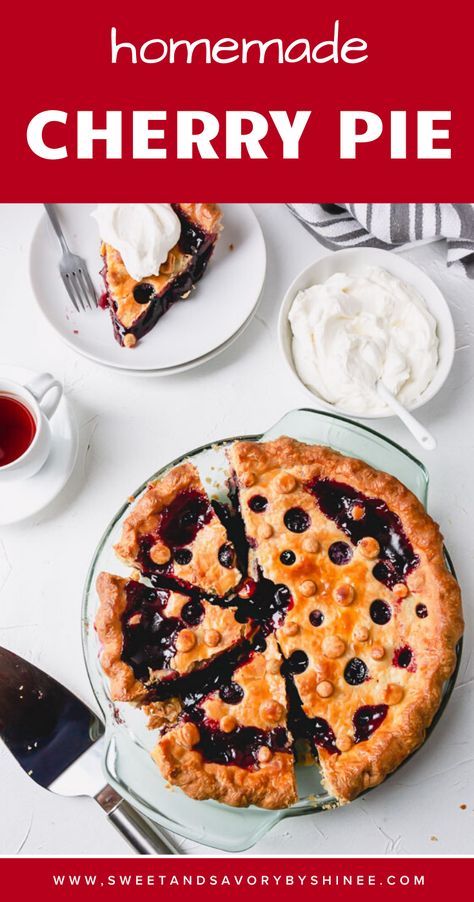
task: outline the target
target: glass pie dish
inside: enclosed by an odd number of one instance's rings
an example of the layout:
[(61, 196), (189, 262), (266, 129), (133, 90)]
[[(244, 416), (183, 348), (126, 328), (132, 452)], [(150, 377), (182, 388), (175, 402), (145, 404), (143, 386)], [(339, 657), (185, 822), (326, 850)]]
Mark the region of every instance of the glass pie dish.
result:
[[(322, 787), (317, 766), (297, 766), (298, 800), (290, 809), (271, 811), (254, 808), (236, 809), (211, 801), (195, 801), (180, 791), (168, 787), (150, 756), (156, 737), (147, 727), (144, 713), (128, 704), (113, 703), (110, 698), (107, 680), (100, 667), (98, 638), (93, 627), (98, 601), (95, 589), (96, 576), (104, 569), (125, 576), (130, 574), (112, 552), (132, 503), (127, 501), (112, 520), (99, 543), (87, 575), (82, 612), (83, 645), (87, 670), (96, 699), (105, 717), (108, 743), (104, 763), (107, 779), (122, 796), (157, 824), (193, 841), (229, 852), (242, 851), (252, 846), (282, 818), (324, 811), (337, 805), (336, 800)], [(308, 409), (291, 411), (263, 435), (227, 438), (217, 441), (184, 454), (153, 475), (132, 494), (136, 501), (150, 481), (162, 475), (164, 471), (186, 459), (192, 459), (212, 496), (226, 501), (227, 460), (224, 450), (237, 439), (266, 440), (285, 434), (305, 442), (325, 444), (347, 455), (360, 458), (377, 468), (398, 477), (426, 506), (429, 480), (425, 467), (405, 450), (372, 430), (336, 415)], [(439, 719), (452, 691), (456, 676), (456, 672), (444, 686), (443, 700), (429, 732)], [(446, 552), (447, 563), (453, 573), (452, 565)], [(458, 666), (462, 648), (458, 646)]]

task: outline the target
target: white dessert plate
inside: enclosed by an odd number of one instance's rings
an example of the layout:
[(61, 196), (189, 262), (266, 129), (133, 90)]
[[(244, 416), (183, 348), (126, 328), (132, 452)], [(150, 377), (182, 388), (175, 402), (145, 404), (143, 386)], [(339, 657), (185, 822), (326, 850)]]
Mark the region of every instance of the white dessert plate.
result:
[[(222, 351), (254, 313), (262, 289), (266, 266), (266, 252), (262, 232), (256, 216), (248, 204), (223, 204), (224, 229), (205, 275), (188, 301), (176, 303), (147, 335), (132, 349), (122, 348), (115, 340), (108, 311), (98, 309), (77, 314), (64, 288), (58, 269), (59, 245), (45, 214), (40, 220), (33, 237), (30, 254), (30, 276), (33, 290), (41, 310), (50, 324), (65, 342), (76, 351), (101, 364), (130, 372), (173, 371), (203, 362), (211, 354)], [(72, 250), (85, 258), (99, 296), (104, 289), (100, 273), (102, 262), (97, 225), (90, 215), (95, 206), (83, 204), (62, 204), (57, 206), (61, 223)]]
[(278, 331), (280, 348), (283, 357), (294, 378), (304, 387), (314, 403), (330, 411), (347, 416), (356, 416), (367, 419), (395, 416), (390, 409), (385, 413), (349, 412), (338, 406), (328, 402), (304, 383), (297, 372), (292, 351), (292, 334), (288, 316), (292, 304), (298, 292), (325, 281), (337, 271), (356, 275), (364, 266), (379, 266), (417, 289), (437, 323), (437, 333), (439, 341), (439, 358), (437, 367), (432, 380), (425, 390), (408, 409), (415, 410), (433, 398), (441, 388), (447, 378), (453, 362), (455, 349), (455, 334), (453, 321), (447, 302), (439, 288), (425, 272), (410, 261), (398, 254), (380, 249), (370, 248), (355, 248), (333, 252), (323, 257), (307, 267), (296, 277), (286, 292), (279, 312)]
[[(48, 506), (57, 496), (64, 487), (72, 473), (77, 458), (78, 440), (76, 423), (67, 399), (63, 396), (56, 411), (50, 421), (52, 437), (52, 445), (48, 459), (40, 471), (29, 479), (0, 484), (0, 526), (10, 525), (32, 517)], [(18, 366), (0, 365), (0, 377), (26, 383), (39, 374), (32, 370)]]
[(137, 376), (145, 378), (153, 378), (170, 376), (178, 374), (194, 368), (207, 362), (219, 355), (233, 344), (246, 330), (253, 318), (258, 308), (260, 301), (260, 297), (250, 315), (235, 333), (223, 343), (208, 353), (196, 359), (182, 365), (173, 367), (159, 369), (128, 370), (120, 369), (121, 372), (129, 372)]

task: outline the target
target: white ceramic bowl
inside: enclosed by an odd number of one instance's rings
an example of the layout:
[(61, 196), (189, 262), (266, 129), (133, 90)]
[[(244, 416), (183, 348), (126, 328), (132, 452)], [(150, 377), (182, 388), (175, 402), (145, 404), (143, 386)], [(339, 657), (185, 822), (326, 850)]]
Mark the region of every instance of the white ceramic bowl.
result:
[(306, 390), (313, 400), (317, 400), (318, 406), (347, 415), (370, 419), (394, 415), (389, 411), (384, 414), (356, 413), (326, 401), (317, 393), (306, 386), (297, 373), (292, 352), (292, 334), (288, 316), (292, 304), (297, 293), (314, 285), (325, 281), (337, 271), (356, 275), (365, 265), (382, 267), (395, 276), (416, 288), (425, 301), (427, 307), (437, 322), (437, 333), (439, 341), (439, 360), (434, 376), (427, 388), (411, 406), (411, 410), (420, 407), (435, 396), (445, 382), (453, 362), (455, 347), (455, 336), (453, 320), (447, 303), (442, 293), (429, 276), (414, 264), (398, 254), (380, 249), (368, 248), (355, 248), (332, 252), (305, 268), (294, 280), (286, 292), (279, 312), (278, 331), (280, 348), (284, 359), (294, 377)]

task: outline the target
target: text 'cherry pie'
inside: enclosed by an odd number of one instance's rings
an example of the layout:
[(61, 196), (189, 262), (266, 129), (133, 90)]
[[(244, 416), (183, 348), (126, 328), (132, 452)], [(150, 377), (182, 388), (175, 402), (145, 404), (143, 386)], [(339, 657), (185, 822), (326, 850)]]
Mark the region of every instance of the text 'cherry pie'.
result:
[(459, 587), (445, 565), (441, 533), (415, 496), (393, 477), (325, 447), (303, 444), (285, 437), (270, 442), (239, 441), (229, 446), (229, 506), (210, 500), (192, 463), (179, 465), (148, 487), (126, 520), (115, 550), (122, 561), (134, 568), (129, 579), (102, 573), (96, 583), (100, 602), (96, 620), (103, 668), (109, 679), (112, 699), (141, 706), (158, 738), (152, 755), (166, 780), (196, 799), (213, 799), (235, 806), (288, 807), (296, 801), (295, 754), (319, 766), (325, 788), (342, 804), (380, 782), (421, 744), (439, 706), (444, 683), (456, 667), (456, 646), (463, 628)]

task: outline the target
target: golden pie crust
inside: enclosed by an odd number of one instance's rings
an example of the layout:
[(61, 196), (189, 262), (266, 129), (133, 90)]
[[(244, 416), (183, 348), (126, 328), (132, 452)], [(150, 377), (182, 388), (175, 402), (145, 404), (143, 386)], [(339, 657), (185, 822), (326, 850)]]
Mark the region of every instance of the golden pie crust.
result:
[(151, 484), (125, 520), (120, 540), (114, 547), (119, 558), (129, 566), (142, 570), (143, 566), (140, 560), (141, 541), (145, 536), (156, 535), (155, 549), (150, 555), (160, 561), (160, 551), (171, 563), (173, 576), (206, 592), (224, 596), (241, 582), (241, 574), (236, 566), (229, 568), (223, 566), (219, 560), (219, 550), (229, 542), (226, 531), (214, 511), (210, 507), (210, 519), (197, 533), (192, 543), (186, 546), (193, 554), (189, 563), (181, 564), (171, 560), (172, 554), (159, 537), (160, 523), (163, 515), (177, 497), (184, 493), (196, 492), (205, 499), (207, 496), (196, 468), (188, 462), (174, 468), (164, 477)]
[[(293, 677), (306, 715), (325, 719), (334, 733), (338, 754), (319, 746), (319, 760), (326, 788), (342, 802), (355, 798), (362, 791), (379, 783), (421, 744), (439, 706), (443, 685), (456, 666), (456, 646), (463, 628), (459, 587), (445, 565), (441, 533), (415, 496), (391, 475), (375, 470), (361, 461), (345, 457), (325, 447), (304, 444), (285, 437), (268, 443), (238, 442), (228, 452), (239, 486), (240, 508), (251, 549), (251, 562), (256, 575), (257, 566), (266, 578), (287, 585), (294, 601), (276, 635), (284, 657), (288, 659), (294, 651), (303, 651), (308, 656), (308, 668)], [(399, 517), (403, 531), (420, 561), (405, 581), (389, 589), (371, 573), (378, 559), (377, 543), (361, 541), (353, 550), (352, 560), (343, 566), (332, 563), (327, 554), (332, 542), (351, 543), (346, 533), (322, 513), (315, 497), (304, 487), (320, 478), (348, 485), (366, 497), (380, 499)], [(361, 707), (387, 705), (386, 717), (367, 740), (355, 743), (354, 715)], [(299, 534), (286, 529), (284, 515), (290, 508), (300, 508), (310, 516), (310, 527)], [(345, 667), (354, 657), (366, 663), (369, 677), (359, 685), (349, 685), (344, 676)], [(393, 615), (388, 623), (379, 626), (370, 619), (370, 605), (375, 598), (386, 602)], [(264, 512), (253, 512), (247, 502), (255, 495), (263, 495), (269, 502)], [(397, 653), (408, 647), (413, 657), (406, 669), (395, 664)], [(279, 555), (290, 549), (297, 558), (291, 566), (284, 566)], [(323, 614), (324, 622), (315, 629), (308, 618), (315, 609)], [(418, 604), (425, 606), (429, 615), (421, 619), (415, 613)]]

